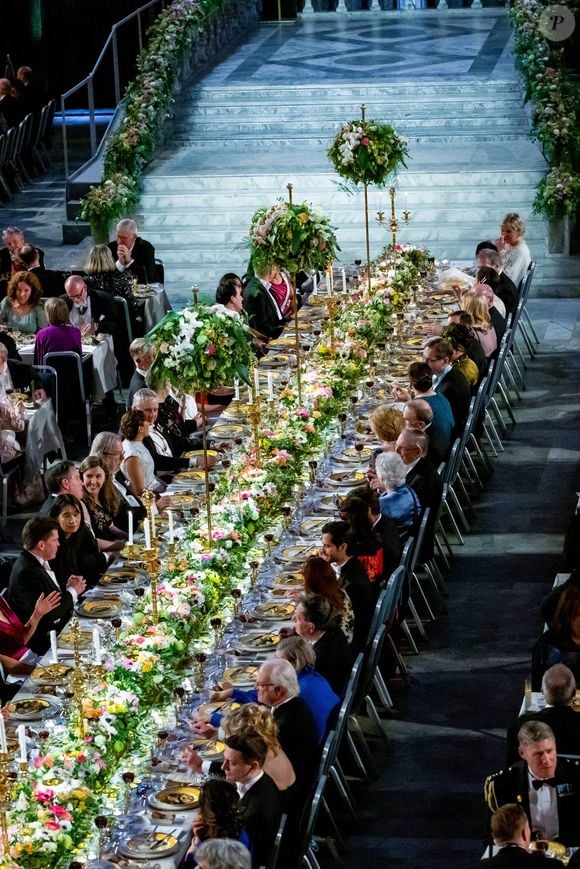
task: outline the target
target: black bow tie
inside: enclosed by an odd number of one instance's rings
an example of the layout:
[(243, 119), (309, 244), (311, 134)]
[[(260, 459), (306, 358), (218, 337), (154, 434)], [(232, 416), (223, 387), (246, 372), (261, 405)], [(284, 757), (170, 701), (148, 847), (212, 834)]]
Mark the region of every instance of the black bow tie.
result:
[(87, 309), (87, 306), (78, 306), (78, 310), (80, 315), (82, 316), (86, 313)]
[(544, 785), (555, 787), (556, 785), (556, 781), (555, 777), (545, 779), (533, 779), (532, 784), (535, 789), (538, 790)]

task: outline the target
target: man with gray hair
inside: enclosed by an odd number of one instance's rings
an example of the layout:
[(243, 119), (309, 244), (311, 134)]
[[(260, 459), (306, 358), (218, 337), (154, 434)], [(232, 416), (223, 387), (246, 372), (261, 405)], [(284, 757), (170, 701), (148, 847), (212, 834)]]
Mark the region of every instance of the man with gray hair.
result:
[(506, 761), (508, 765), (518, 761), (518, 731), (525, 722), (535, 720), (544, 722), (549, 725), (554, 734), (559, 755), (580, 755), (580, 715), (570, 706), (576, 694), (576, 684), (574, 675), (568, 667), (562, 664), (556, 664), (545, 671), (542, 681), (542, 690), (546, 703), (546, 707), (534, 712), (526, 712), (508, 727), (506, 745)]
[(505, 803), (516, 803), (522, 806), (528, 817), (531, 829), (541, 839), (551, 840), (556, 838), (568, 847), (580, 845), (580, 761), (557, 757), (554, 734), (550, 727), (542, 721), (532, 720), (523, 724), (518, 733), (520, 761), (508, 768), (488, 777), (484, 784), (484, 793), (487, 806), (492, 813)]
[(150, 427), (148, 436), (144, 438), (143, 443), (153, 458), (155, 465), (155, 474), (172, 475), (195, 465), (196, 459), (181, 458), (179, 452), (157, 424), (159, 408), (159, 398), (154, 390), (144, 387), (135, 392), (132, 403), (132, 410), (141, 410)]
[(404, 427), (415, 429), (427, 433), (429, 442), (427, 456), (436, 466), (447, 459), (450, 451), (453, 427), (451, 414), (444, 416), (434, 413), (433, 408), (427, 400), (418, 398), (407, 401), (403, 409)]
[(259, 703), (270, 708), (274, 719), (278, 727), (280, 744), (292, 764), (296, 777), (296, 790), (302, 795), (306, 794), (312, 782), (317, 767), (319, 742), (314, 719), (307, 705), (299, 695), (299, 689), (296, 671), (286, 659), (272, 659), (263, 664), (258, 671), (256, 678), (256, 685)]
[(130, 272), (140, 284), (147, 284), (155, 280), (155, 250), (152, 244), (137, 235), (138, 230), (136, 222), (131, 219), (123, 219), (117, 223), (115, 231), (116, 239), (108, 244), (112, 253), (117, 270), (121, 272)]
[(240, 842), (230, 839), (210, 839), (201, 843), (194, 853), (198, 869), (251, 869), (251, 856), (245, 845)]
[(481, 268), (491, 268), (497, 273), (499, 280), (497, 287), (494, 290), (497, 296), (503, 301), (507, 313), (514, 313), (517, 306), (518, 298), (517, 287), (508, 275), (504, 273), (502, 260), (498, 251), (490, 248), (484, 248), (477, 252), (475, 262), (477, 271)]

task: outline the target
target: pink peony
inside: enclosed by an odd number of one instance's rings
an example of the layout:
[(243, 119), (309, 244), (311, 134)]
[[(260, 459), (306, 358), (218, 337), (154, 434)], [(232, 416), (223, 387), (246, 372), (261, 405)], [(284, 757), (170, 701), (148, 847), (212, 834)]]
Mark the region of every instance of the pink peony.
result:
[(216, 354), (216, 347), (214, 344), (210, 344), (207, 348), (207, 354), (211, 356)]
[(368, 137), (362, 137), (361, 140), (361, 145), (366, 146), (370, 145), (369, 144), (369, 140)]

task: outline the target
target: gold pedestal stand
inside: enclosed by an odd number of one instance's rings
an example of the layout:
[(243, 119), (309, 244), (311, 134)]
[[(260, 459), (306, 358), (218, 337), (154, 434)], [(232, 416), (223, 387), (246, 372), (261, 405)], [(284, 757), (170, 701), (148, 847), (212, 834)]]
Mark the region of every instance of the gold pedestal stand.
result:
[[(389, 228), (392, 236), (391, 249), (393, 256), (396, 252), (397, 244), (397, 234), (399, 230), (399, 222), (396, 215), (395, 200), (396, 191), (395, 187), (390, 187), (389, 191), (391, 206), (391, 215), (389, 223)], [(377, 214), (377, 222), (382, 226), (387, 223), (384, 212), (380, 211)], [(406, 226), (408, 224), (411, 218), (411, 212), (407, 210), (403, 210), (403, 220)]]
[(2, 856), (9, 859), (9, 850), (8, 819), (7, 814), (10, 803), (10, 796), (9, 761), (9, 752), (0, 752), (0, 831), (2, 847)]
[(72, 703), (77, 715), (77, 734), (80, 739), (84, 739), (86, 732), (83, 705), (83, 700), (85, 692), (85, 672), (81, 657), (80, 648), (80, 639), (81, 633), (78, 619), (75, 615), (71, 620), (70, 627), (73, 645), (74, 668), (71, 680), (71, 685), (73, 692)]

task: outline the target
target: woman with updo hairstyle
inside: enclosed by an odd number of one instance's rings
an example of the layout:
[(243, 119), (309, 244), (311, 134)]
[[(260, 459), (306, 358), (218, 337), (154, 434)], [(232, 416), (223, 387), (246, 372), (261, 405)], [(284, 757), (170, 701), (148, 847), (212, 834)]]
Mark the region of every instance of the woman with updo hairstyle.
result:
[(536, 644), (532, 654), (532, 690), (537, 691), (541, 690), (541, 682), (544, 672), (555, 664), (560, 663), (568, 667), (573, 673), (577, 683), (580, 683), (580, 587), (575, 583), (567, 586), (558, 599), (553, 617), (547, 630)]
[(513, 212), (505, 215), (500, 226), (501, 235), (495, 243), (502, 260), (503, 270), (519, 289), (521, 282), (526, 276), (531, 260), (531, 255), (527, 244), (524, 240), (525, 224), (519, 214)]
[(138, 318), (138, 307), (132, 289), (132, 281), (128, 275), (117, 270), (113, 256), (108, 245), (100, 244), (92, 247), (84, 264), (85, 280), (88, 289), (101, 291), (113, 296), (120, 296), (127, 301), (131, 321), (134, 326), (139, 326), (142, 333), (142, 324)]
[(222, 779), (210, 779), (201, 786), (199, 806), (199, 813), (192, 822), (192, 842), (182, 866), (186, 869), (193, 869), (197, 864), (195, 857), (195, 852), (202, 842), (218, 839), (228, 839), (242, 842), (244, 846), (248, 844), (248, 838), (242, 831), (242, 823), (239, 807), (239, 797), (236, 786)]
[[(155, 492), (163, 492), (167, 486), (156, 477), (154, 462), (150, 452), (143, 443), (144, 438), (149, 435), (149, 424), (143, 412), (135, 409), (124, 414), (120, 422), (120, 431), (123, 437), (123, 447), (124, 457), (122, 465), (122, 470), (130, 481), (131, 493), (139, 499), (147, 488)], [(162, 507), (158, 502), (158, 507)]]
[(96, 539), (85, 523), (80, 502), (72, 495), (65, 494), (56, 496), (50, 509), (49, 516), (58, 522), (59, 548), (56, 556), (51, 563), (52, 568), (61, 583), (66, 583), (70, 575), (82, 575), (89, 587), (95, 586), (107, 568), (107, 558), (99, 549)]
[(473, 329), (476, 337), (481, 345), (485, 355), (489, 359), (497, 349), (498, 344), (496, 331), (491, 322), (489, 311), (488, 303), (485, 297), (472, 290), (462, 293), (462, 306), (465, 311), (471, 315), (473, 322)]
[(354, 614), (351, 602), (345, 590), (341, 588), (334, 570), (328, 561), (319, 556), (310, 556), (304, 564), (302, 572), (304, 580), (304, 591), (309, 594), (320, 595), (328, 601), (338, 618), (338, 624), (349, 642), (352, 642), (354, 631)]
[(231, 711), (223, 720), (223, 728), (227, 738), (234, 735), (247, 736), (257, 733), (265, 742), (268, 750), (263, 770), (272, 778), (278, 789), (287, 796), (290, 788), (295, 784), (296, 777), (291, 763), (280, 744), (278, 734), (278, 726), (268, 708), (252, 702)]
[(35, 334), (41, 329), (47, 326), (47, 318), (42, 304), (40, 300), (42, 292), (41, 285), (36, 275), (26, 271), (15, 272), (7, 286), (6, 296), (0, 304), (0, 325), (5, 325), (8, 330), (20, 332), (26, 334)]
[(458, 324), (451, 324), (443, 328), (442, 335), (451, 345), (452, 349), (451, 363), (463, 374), (471, 389), (474, 390), (478, 383), (480, 378), (480, 372), (478, 367), (472, 359), (468, 356), (468, 352), (473, 342), (477, 340), (474, 331), (468, 327)]

